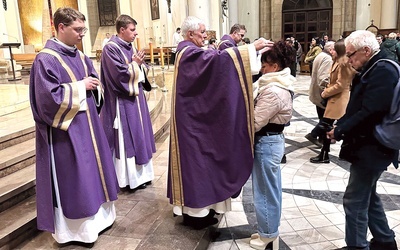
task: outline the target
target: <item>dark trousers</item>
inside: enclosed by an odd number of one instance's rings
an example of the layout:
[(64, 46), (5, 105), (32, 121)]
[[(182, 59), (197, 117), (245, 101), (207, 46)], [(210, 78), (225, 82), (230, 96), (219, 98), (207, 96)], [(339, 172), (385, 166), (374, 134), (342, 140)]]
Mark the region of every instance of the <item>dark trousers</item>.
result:
[(390, 229), (382, 203), (376, 191), (376, 184), (383, 171), (369, 168), (354, 161), (350, 168), (350, 175), (343, 199), (343, 204), (346, 218), (345, 231), (345, 239), (348, 247), (365, 247), (361, 249), (368, 249), (367, 231), (368, 227), (374, 239), (383, 242), (390, 242), (394, 240), (394, 232)]
[[(321, 127), (317, 124), (311, 132), (311, 135), (315, 138), (316, 138), (322, 134), (323, 132), (322, 130), (321, 132)], [(326, 110), (318, 106), (316, 106), (316, 109), (319, 120), (319, 122), (320, 124), (322, 120), (325, 111)]]
[(321, 150), (322, 151), (330, 152), (330, 149), (331, 139), (327, 138), (326, 132), (330, 131), (333, 124), (335, 120), (333, 119), (326, 118), (322, 118), (322, 120), (321, 124), (324, 124), (321, 126), (325, 129), (321, 128), (321, 133), (320, 138), (323, 138), (323, 146)]

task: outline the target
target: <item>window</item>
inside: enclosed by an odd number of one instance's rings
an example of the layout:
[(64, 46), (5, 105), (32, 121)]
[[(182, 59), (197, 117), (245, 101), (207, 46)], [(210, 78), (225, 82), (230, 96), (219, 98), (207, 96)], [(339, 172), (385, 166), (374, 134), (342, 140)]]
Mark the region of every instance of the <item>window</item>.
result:
[(115, 25), (115, 21), (117, 17), (117, 10), (116, 1), (114, 0), (98, 0), (98, 5), (100, 26), (111, 26)]

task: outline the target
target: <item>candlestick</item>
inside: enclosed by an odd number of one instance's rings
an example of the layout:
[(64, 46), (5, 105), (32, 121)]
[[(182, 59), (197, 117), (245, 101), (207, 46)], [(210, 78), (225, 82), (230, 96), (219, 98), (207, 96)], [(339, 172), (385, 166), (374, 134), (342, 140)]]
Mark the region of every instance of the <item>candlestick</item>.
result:
[(153, 45), (150, 41), (149, 45), (150, 47), (150, 60), (153, 65), (154, 63), (154, 54), (152, 53), (154, 53), (153, 49)]
[(154, 66), (154, 63), (150, 63), (150, 64), (152, 71), (152, 80), (151, 85), (152, 89), (158, 88), (157, 84), (155, 82)]
[(162, 86), (161, 91), (163, 92), (167, 92), (168, 90), (165, 86), (165, 67), (163, 66), (161, 66), (162, 74)]
[(137, 45), (137, 49), (139, 52), (141, 48), (140, 43), (140, 38), (137, 37), (136, 40)]
[(161, 66), (164, 67), (164, 54), (162, 46), (160, 49), (160, 56)]

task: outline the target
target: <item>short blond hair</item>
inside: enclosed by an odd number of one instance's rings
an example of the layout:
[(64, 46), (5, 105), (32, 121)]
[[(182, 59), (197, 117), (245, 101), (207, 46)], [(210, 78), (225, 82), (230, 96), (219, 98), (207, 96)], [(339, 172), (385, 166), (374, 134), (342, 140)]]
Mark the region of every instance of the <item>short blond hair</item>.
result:
[(389, 32), (388, 38), (391, 39), (396, 39), (397, 36), (396, 33), (392, 32), (390, 34)]

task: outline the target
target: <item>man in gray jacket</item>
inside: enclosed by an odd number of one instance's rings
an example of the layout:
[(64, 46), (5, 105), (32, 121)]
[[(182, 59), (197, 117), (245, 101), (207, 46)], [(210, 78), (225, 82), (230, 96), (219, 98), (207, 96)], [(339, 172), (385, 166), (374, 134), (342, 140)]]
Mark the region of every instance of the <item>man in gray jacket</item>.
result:
[[(309, 92), (309, 99), (312, 103), (316, 105), (317, 114), (320, 121), (323, 117), (325, 109), (325, 106), (321, 102), (323, 101), (321, 95), (321, 94), (329, 82), (330, 73), (333, 61), (331, 55), (331, 51), (334, 47), (334, 41), (328, 41), (325, 45), (322, 53), (319, 53), (314, 60), (311, 78), (311, 82)], [(318, 136), (321, 134), (318, 126), (315, 126), (313, 130), (305, 136), (308, 140), (320, 147), (322, 147), (322, 143), (318, 140)]]

